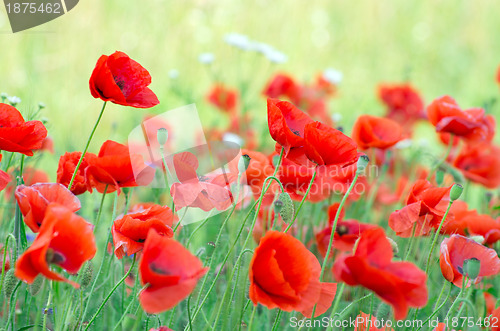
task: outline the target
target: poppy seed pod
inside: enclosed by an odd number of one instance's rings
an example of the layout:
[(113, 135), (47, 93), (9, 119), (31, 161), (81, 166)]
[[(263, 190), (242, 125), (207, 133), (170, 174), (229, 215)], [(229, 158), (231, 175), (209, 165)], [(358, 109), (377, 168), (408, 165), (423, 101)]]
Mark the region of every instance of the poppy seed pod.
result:
[(239, 161), (238, 165), (238, 169), (243, 172), (247, 170), (249, 166), (251, 159), (251, 157), (247, 154), (243, 154)]
[(282, 204), (282, 208), (279, 212), (284, 222), (288, 222), (292, 220), (294, 213), (294, 206), (291, 198), (289, 194), (285, 192), (281, 193), (278, 199)]
[(14, 269), (10, 269), (5, 275), (3, 287), (4, 293), (4, 295), (7, 301), (9, 300), (19, 280), (18, 280), (14, 274)]
[(364, 155), (361, 155), (358, 160), (357, 163), (357, 174), (363, 174), (370, 160), (369, 160), (368, 156)]
[(436, 184), (439, 186), (443, 183), (444, 177), (444, 172), (440, 170), (438, 170), (435, 175)]
[(91, 261), (88, 261), (84, 267), (82, 275), (81, 285), (83, 289), (84, 288), (91, 284), (91, 282), (93, 278), (94, 269), (93, 264)]
[(164, 148), (163, 147), (166, 143), (168, 139), (168, 130), (165, 128), (161, 128), (157, 130), (157, 140), (160, 146), (160, 148)]
[(463, 266), (463, 271), (466, 276), (471, 279), (476, 279), (478, 276), (480, 271), (481, 263), (479, 259), (475, 258), (471, 258), (464, 261)]
[(34, 281), (30, 286), (29, 284), (29, 291), (32, 296), (34, 296), (39, 293), (40, 290), (42, 286), (44, 278), (40, 275), (36, 277)]
[(451, 189), (450, 194), (450, 200), (453, 201), (459, 199), (463, 191), (463, 186), (459, 184), (454, 184)]

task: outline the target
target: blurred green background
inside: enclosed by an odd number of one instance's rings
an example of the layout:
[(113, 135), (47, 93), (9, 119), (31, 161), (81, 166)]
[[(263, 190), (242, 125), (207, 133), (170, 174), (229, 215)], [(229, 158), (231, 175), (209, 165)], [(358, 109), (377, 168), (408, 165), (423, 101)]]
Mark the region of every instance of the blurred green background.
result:
[[(29, 114), (41, 100), (48, 106), (41, 115), (49, 119), (49, 134), (55, 141), (56, 157), (42, 164), (54, 179), (58, 156), (69, 150), (82, 150), (102, 104), (89, 93), (88, 80), (99, 55), (122, 50), (149, 70), (153, 78), (152, 88), (162, 103), (149, 111), (112, 105), (108, 107), (89, 151), (96, 152), (103, 141), (109, 139), (125, 142), (129, 131), (148, 113), (156, 114), (190, 103), (195, 103), (207, 125), (224, 116), (207, 104), (204, 97), (215, 76), (229, 85), (237, 86), (243, 81), (249, 82), (252, 111), (265, 129), (266, 114), (265, 101), (260, 93), (266, 81), (277, 71), (289, 72), (300, 81), (307, 81), (329, 66), (345, 74), (338, 95), (330, 104), (330, 111), (343, 114), (343, 126), (349, 129), (357, 115), (364, 113), (383, 114), (384, 110), (377, 100), (375, 90), (378, 83), (410, 81), (421, 91), (426, 103), (443, 94), (451, 94), (463, 108), (481, 106), (499, 95), (499, 88), (494, 79), (495, 72), (500, 62), (500, 19), (500, 2), (493, 0), (469, 1), (445, 0), (423, 1), (274, 1), (268, 0), (244, 1), (164, 1), (82, 0), (72, 11), (50, 23), (12, 35), (4, 7), (0, 11), (0, 91), (22, 98), (18, 107), (23, 114)], [(233, 32), (244, 34), (253, 40), (270, 44), (287, 55), (288, 61), (282, 64), (270, 64), (264, 57), (254, 53), (240, 51), (224, 43), (224, 35)], [(211, 68), (200, 63), (197, 58), (202, 51), (215, 54), (215, 60)], [(170, 79), (169, 74), (173, 68), (179, 72), (178, 79)], [(500, 105), (488, 110), (500, 115)]]

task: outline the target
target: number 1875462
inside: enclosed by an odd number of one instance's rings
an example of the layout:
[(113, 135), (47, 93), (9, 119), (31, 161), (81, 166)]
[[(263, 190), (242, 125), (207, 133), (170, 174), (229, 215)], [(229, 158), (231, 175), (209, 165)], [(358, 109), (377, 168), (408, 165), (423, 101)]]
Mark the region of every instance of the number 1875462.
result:
[(7, 3), (6, 5), (7, 13), (10, 14), (12, 13), (17, 14), (34, 14), (38, 13), (53, 14), (62, 14), (62, 9), (60, 3), (46, 3), (25, 2), (21, 3)]

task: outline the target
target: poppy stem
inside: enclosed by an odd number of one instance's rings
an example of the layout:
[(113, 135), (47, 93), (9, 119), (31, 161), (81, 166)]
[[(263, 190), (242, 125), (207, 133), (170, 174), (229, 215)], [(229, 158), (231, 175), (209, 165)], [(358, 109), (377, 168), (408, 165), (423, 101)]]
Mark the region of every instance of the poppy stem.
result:
[[(442, 289), (441, 293), (437, 301), (436, 302), (436, 307), (439, 302), (443, 293), (443, 291), (448, 283), (449, 285), (449, 289), (446, 297), (443, 301), (439, 306), (438, 308), (434, 307), (433, 313), (428, 317), (416, 331), (419, 331), (424, 325), (428, 325), (428, 323), (443, 307), (447, 302), (451, 292), (452, 286), (453, 286), (451, 282), (445, 282)], [(412, 331), (414, 330), (412, 327)]]
[(461, 288), (459, 293), (449, 309), (444, 320), (446, 324), (448, 324), (450, 315), (454, 309), (457, 304), (461, 301), (464, 291), (465, 293), (466, 285), (468, 280), (466, 276), (464, 274), (462, 282), (462, 288)]
[(101, 200), (100, 205), (95, 223), (94, 228), (94, 234), (95, 232), (96, 231), (100, 220), (103, 207), (105, 198), (107, 193), (107, 190), (109, 185), (107, 184), (106, 184), (104, 192), (103, 192)]
[(428, 275), (431, 259), (433, 251), (438, 239), (439, 235), (451, 207), (453, 202), (451, 199), (446, 210), (445, 214), (444, 214), (439, 226), (435, 233), (431, 246), (427, 260), (427, 266), (426, 264), (425, 274)]
[(438, 170), (441, 165), (445, 162), (449, 155), (453, 146), (454, 136), (453, 134), (450, 134), (450, 138), (447, 149), (444, 155), (432, 168), (427, 177), (427, 180), (431, 180), (430, 179), (436, 170)]
[[(16, 204), (15, 211), (14, 234), (16, 241), (16, 251), (14, 255), (16, 259), (27, 247), (27, 241), (23, 219), (19, 204)], [(25, 155), (22, 155), (20, 163), (19, 173), (17, 177), (17, 185), (24, 184), (23, 174)]]
[(282, 310), (280, 309), (278, 309), (278, 312), (274, 323), (272, 329), (272, 331), (274, 331), (278, 330), (280, 323), (282, 312)]
[[(229, 257), (236, 245), (243, 231), (248, 218), (249, 218), (253, 210), (255, 214), (247, 236), (242, 248), (245, 249), (252, 234), (264, 196), (271, 185), (271, 180), (277, 180), (276, 175), (283, 159), (284, 152), (284, 148), (282, 148), (273, 176), (267, 177), (264, 181), (259, 199), (253, 204), (242, 223), (238, 233), (232, 245), (225, 256), (220, 266), (220, 271), (224, 267)], [(194, 321), (214, 287), (221, 273), (220, 272), (215, 275), (215, 277), (210, 287), (204, 297), (201, 299), (206, 282), (208, 278), (208, 272), (205, 276), (200, 289), (196, 305), (196, 309), (193, 315), (193, 321)], [(221, 235), (227, 221), (231, 216), (236, 208), (236, 204), (234, 204), (230, 212), (223, 222), (215, 242), (216, 246), (220, 240)], [(214, 260), (212, 255), (209, 263), (209, 267), (212, 271), (212, 265)], [(256, 205), (258, 207), (254, 209)]]
[(312, 187), (312, 186), (317, 174), (317, 166), (314, 171), (313, 175), (310, 182), (309, 183), (307, 190), (304, 195), (300, 203), (292, 220), (285, 230), (284, 232), (286, 233), (293, 225), (305, 201)]
[(92, 318), (88, 323), (85, 329), (85, 330), (89, 330), (88, 329), (93, 322), (97, 317), (106, 303), (114, 292), (125, 280), (131, 272), (133, 269), (135, 265), (136, 259), (137, 254), (134, 254), (133, 260), (131, 265), (128, 271), (127, 272), (112, 289), (100, 306)]
[[(0, 295), (2, 290), (4, 282), (5, 271), (6, 263), (6, 257), (8, 249), (9, 242), (10, 238), (13, 242), (14, 248), (11, 252), (15, 252), (17, 251), (15, 238), (12, 234), (8, 234), (5, 241), (5, 245), (3, 246), (4, 254), (3, 252), (2, 266), (0, 284)], [(15, 262), (14, 260), (12, 264), (16, 263)]]
[[(334, 236), (338, 221), (343, 208), (346, 201), (350, 193), (354, 187), (359, 177), (360, 173), (359, 171), (356, 171), (355, 177), (354, 177), (352, 182), (348, 189), (344, 195), (337, 210), (332, 227), (328, 248), (322, 265), (319, 281), (322, 282), (324, 277), (325, 272), (327, 263), (332, 249)], [(315, 313), (317, 306), (315, 303), (312, 313), (311, 318), (314, 318)], [(331, 312), (334, 314), (334, 311)]]
[(98, 125), (103, 115), (107, 102), (105, 101), (103, 105), (100, 113), (91, 133), (87, 141), (86, 147), (85, 148), (78, 162), (71, 179), (68, 185), (68, 189), (71, 190), (74, 180), (82, 162), (85, 155), (89, 147), (91, 141), (94, 135)]
[(409, 240), (411, 242), (409, 242), (407, 251), (403, 261), (407, 261), (410, 254), (413, 249), (414, 244), (415, 240), (414, 241), (415, 237), (416, 227), (417, 223), (414, 223), (412, 231), (412, 234)]

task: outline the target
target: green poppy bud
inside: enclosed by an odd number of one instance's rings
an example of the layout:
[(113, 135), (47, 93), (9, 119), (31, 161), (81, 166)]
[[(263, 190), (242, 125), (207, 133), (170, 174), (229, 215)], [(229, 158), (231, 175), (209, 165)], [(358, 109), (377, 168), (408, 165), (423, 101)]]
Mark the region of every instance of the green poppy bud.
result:
[(358, 160), (357, 163), (357, 174), (363, 174), (369, 162), (369, 160), (368, 156), (364, 155), (361, 155)]
[(282, 204), (281, 210), (279, 212), (283, 220), (283, 221), (287, 223), (293, 219), (294, 213), (294, 207), (293, 202), (289, 194), (285, 192), (281, 193), (277, 201), (280, 201)]
[(436, 182), (439, 187), (443, 182), (444, 178), (444, 172), (440, 170), (438, 170), (435, 175)]
[(43, 284), (44, 278), (40, 275), (36, 277), (34, 281), (30, 286), (29, 284), (29, 291), (32, 296), (36, 296), (39, 292)]
[(9, 300), (19, 280), (15, 277), (14, 273), (14, 269), (10, 269), (5, 274), (3, 287), (4, 295), (7, 301)]
[(454, 184), (451, 189), (450, 193), (450, 197), (451, 201), (455, 201), (455, 200), (459, 199), (463, 191), (463, 186), (459, 184)]
[(476, 279), (478, 276), (480, 271), (481, 263), (479, 259), (475, 258), (470, 258), (472, 259), (465, 260), (463, 266), (463, 271), (466, 276), (471, 279)]
[(159, 128), (157, 132), (157, 140), (161, 148), (162, 147), (163, 147), (167, 141), (168, 139), (168, 130), (164, 128)]
[(246, 171), (248, 169), (251, 159), (249, 155), (245, 154), (243, 154), (238, 163), (238, 169), (242, 172)]
[(93, 278), (94, 269), (93, 265), (91, 261), (88, 261), (85, 265), (83, 270), (82, 271), (82, 275), (81, 284), (82, 288), (89, 286)]

